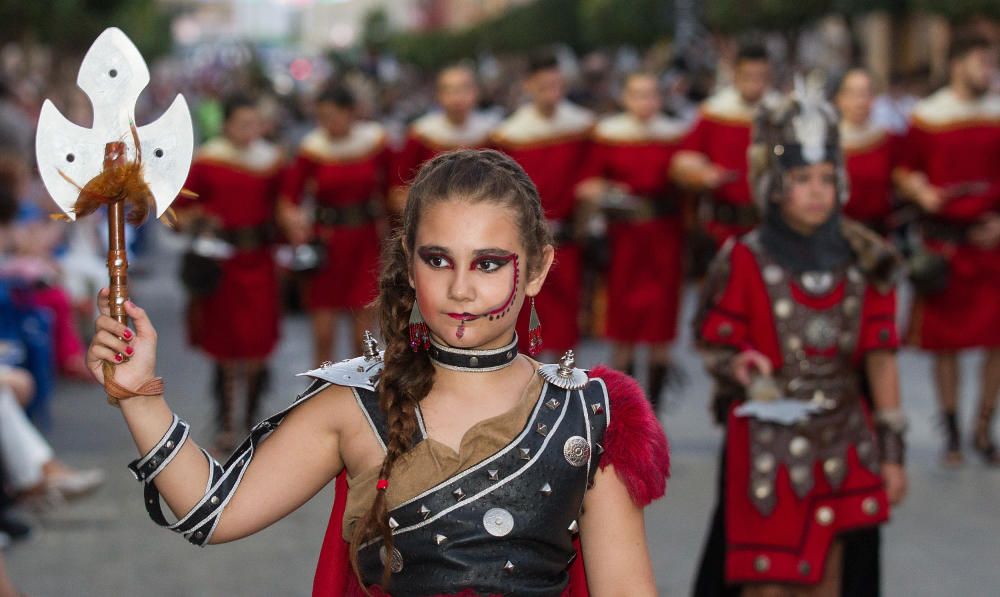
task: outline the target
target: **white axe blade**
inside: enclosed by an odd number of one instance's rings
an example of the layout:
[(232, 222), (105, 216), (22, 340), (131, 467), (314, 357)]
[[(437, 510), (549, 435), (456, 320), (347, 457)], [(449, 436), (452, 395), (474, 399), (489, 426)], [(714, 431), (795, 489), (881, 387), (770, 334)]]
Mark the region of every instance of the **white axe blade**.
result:
[[(119, 140), (126, 144), (127, 159), (134, 160), (137, 155), (130, 129), (137, 99), (150, 80), (148, 68), (136, 47), (122, 31), (116, 28), (108, 28), (96, 39), (83, 59), (77, 81), (78, 86), (86, 93), (93, 106), (94, 122), (91, 128), (82, 127), (67, 120), (49, 100), (45, 100), (40, 114), (36, 136), (36, 157), (41, 178), (54, 201), (71, 220), (76, 219), (72, 209), (79, 195), (79, 189), (66, 178), (82, 186), (100, 173), (103, 167), (105, 144)], [(144, 177), (155, 199), (157, 217), (162, 216), (183, 187), (193, 156), (194, 143), (191, 116), (184, 98), (179, 94), (166, 112), (158, 120), (137, 129), (141, 145)]]

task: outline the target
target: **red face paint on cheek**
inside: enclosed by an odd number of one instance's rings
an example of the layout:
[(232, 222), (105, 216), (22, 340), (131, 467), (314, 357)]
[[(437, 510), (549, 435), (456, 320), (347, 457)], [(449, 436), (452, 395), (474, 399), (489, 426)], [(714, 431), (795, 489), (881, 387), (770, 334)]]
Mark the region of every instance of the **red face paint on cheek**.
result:
[(510, 257), (513, 264), (513, 280), (512, 289), (506, 301), (497, 308), (487, 312), (485, 314), (490, 321), (504, 317), (509, 311), (516, 297), (519, 284), (520, 275), (519, 260), (518, 255), (511, 255)]

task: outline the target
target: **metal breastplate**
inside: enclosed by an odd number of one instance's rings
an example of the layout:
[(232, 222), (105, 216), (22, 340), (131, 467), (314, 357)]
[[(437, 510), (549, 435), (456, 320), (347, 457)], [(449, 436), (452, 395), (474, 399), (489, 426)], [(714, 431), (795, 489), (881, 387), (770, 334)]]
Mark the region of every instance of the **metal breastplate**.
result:
[[(389, 591), (396, 597), (457, 593), (470, 588), (478, 593), (546, 597), (560, 595), (568, 580), (567, 568), (576, 553), (572, 543), (586, 490), (596, 474), (610, 412), (607, 390), (601, 380), (591, 380), (583, 390), (565, 390), (546, 383), (525, 427), (508, 445), (490, 457), (392, 509), (389, 514), (395, 545), (391, 556), (393, 574)], [(380, 537), (364, 545), (358, 553), (365, 584), (379, 584), (387, 554)], [(359, 390), (359, 402), (367, 409), (371, 392)], [(383, 433), (375, 417), (370, 417), (377, 432)]]
[[(755, 233), (745, 236), (745, 242), (756, 258), (769, 296), (782, 358), (782, 366), (773, 376), (786, 397), (818, 402), (826, 408), (806, 422), (788, 426), (750, 419), (750, 497), (758, 511), (767, 516), (776, 507), (774, 486), (779, 464), (786, 467), (794, 492), (802, 499), (814, 486), (814, 463), (821, 461), (824, 475), (833, 488), (839, 488), (846, 475), (846, 457), (848, 448), (853, 445), (863, 465), (874, 472), (879, 471), (873, 436), (865, 421), (861, 400), (861, 384), (857, 368), (851, 361), (857, 347), (861, 325), (861, 309), (866, 283), (863, 274), (853, 265), (842, 271), (812, 272), (795, 275), (772, 259), (763, 248)], [(817, 297), (825, 296), (843, 284), (843, 297), (839, 302), (825, 309), (812, 308), (794, 299), (792, 289), (793, 282), (807, 294)]]

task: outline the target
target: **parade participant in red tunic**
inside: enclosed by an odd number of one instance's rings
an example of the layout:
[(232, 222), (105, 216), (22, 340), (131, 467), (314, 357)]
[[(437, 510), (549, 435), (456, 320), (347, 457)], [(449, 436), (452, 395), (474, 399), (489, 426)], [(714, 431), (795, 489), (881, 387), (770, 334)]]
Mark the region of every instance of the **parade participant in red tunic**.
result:
[(870, 120), (875, 96), (872, 76), (866, 69), (852, 68), (844, 75), (837, 90), (835, 101), (842, 118), (840, 128), (841, 140), (850, 187), (850, 197), (844, 208), (845, 215), (882, 234), (888, 233), (888, 218), (892, 208), (893, 190), (892, 171), (898, 161), (901, 140)]
[(745, 233), (757, 223), (758, 217), (747, 182), (747, 167), (746, 152), (750, 142), (751, 121), (758, 103), (767, 95), (771, 80), (771, 70), (766, 50), (760, 45), (747, 45), (740, 49), (734, 66), (733, 85), (723, 89), (704, 102), (697, 121), (683, 143), (683, 151), (677, 152), (672, 164), (672, 174), (676, 181), (688, 189), (707, 193), (702, 199), (707, 202), (699, 207), (699, 213), (707, 213), (700, 224), (718, 246), (732, 236)]
[(217, 288), (194, 296), (189, 306), (189, 337), (192, 344), (204, 350), (216, 363), (214, 388), (219, 428), (215, 449), (223, 453), (232, 447), (237, 431), (233, 410), (236, 379), (242, 376), (247, 388), (245, 430), (255, 423), (259, 404), (267, 379), (266, 361), (277, 343), (280, 315), (276, 270), (272, 256), (274, 232), (274, 210), (279, 190), (282, 159), (276, 148), (260, 138), (262, 123), (256, 104), (247, 97), (233, 97), (226, 102), (223, 136), (210, 140), (200, 148), (192, 165), (186, 187), (199, 195), (195, 201), (180, 197), (175, 204), (182, 227), (193, 232), (207, 232), (229, 245), (232, 255), (221, 262)]
[[(325, 246), (325, 262), (319, 270), (308, 274), (305, 283), (305, 303), (312, 320), (315, 361), (319, 363), (331, 360), (336, 316), (342, 312), (350, 314), (355, 326), (354, 338), (359, 342), (369, 318), (365, 309), (375, 295), (379, 248), (379, 220), (384, 209), (389, 157), (384, 129), (378, 123), (355, 120), (356, 100), (347, 89), (332, 86), (317, 99), (316, 112), (320, 125), (303, 139), (297, 156), (284, 185), (279, 206), (280, 222), (294, 245), (313, 240)], [(300, 204), (307, 191), (314, 197), (315, 208), (311, 219)]]
[(481, 148), (489, 145), (489, 136), (496, 123), (492, 118), (475, 111), (479, 96), (479, 89), (474, 72), (468, 66), (453, 66), (443, 69), (438, 75), (436, 85), (436, 97), (440, 110), (431, 112), (414, 121), (408, 131), (404, 147), (394, 159), (392, 167), (392, 187), (390, 191), (390, 206), (393, 213), (400, 213), (404, 205), (408, 184), (424, 162), (445, 151), (463, 148)]
[[(594, 119), (590, 112), (565, 100), (565, 80), (555, 56), (546, 54), (532, 58), (525, 87), (532, 101), (521, 107), (498, 127), (492, 137), (493, 144), (516, 160), (527, 172), (538, 188), (544, 209), (556, 242), (556, 264), (551, 272), (545, 293), (536, 298), (538, 319), (544, 326), (544, 350), (561, 351), (575, 347), (579, 338), (579, 324), (581, 273), (581, 256), (574, 229), (574, 219), (576, 207), (575, 189), (586, 161), (590, 134)], [(521, 339), (524, 344), (529, 340), (529, 309), (522, 312)]]
[(634, 353), (637, 343), (650, 344), (650, 357), (647, 393), (655, 408), (668, 374), (671, 344), (676, 336), (682, 273), (683, 229), (677, 192), (669, 178), (669, 165), (686, 127), (681, 123), (663, 116), (656, 77), (647, 73), (634, 73), (626, 78), (622, 98), (625, 112), (601, 120), (596, 127), (585, 179), (578, 187), (580, 197), (597, 204), (612, 202), (616, 196), (627, 203), (627, 213), (608, 211), (611, 259), (607, 274), (607, 335), (614, 343), (612, 366), (627, 372), (634, 371)]
[(972, 444), (990, 464), (1000, 465), (1000, 456), (991, 436), (991, 425), (1000, 384), (1000, 261), (1000, 97), (988, 91), (996, 72), (996, 52), (986, 40), (959, 38), (952, 47), (949, 84), (916, 105), (906, 143), (905, 162), (895, 175), (902, 193), (922, 207), (927, 214), (922, 224), (924, 243), (931, 254), (940, 256), (947, 273), (918, 297), (912, 315), (910, 332), (913, 343), (933, 353), (935, 382), (946, 430), (945, 462), (958, 465), (962, 460), (958, 419), (959, 387), (958, 351), (982, 348), (986, 353), (981, 374), (979, 407)]
[[(799, 83), (794, 96), (779, 103), (766, 102), (756, 122), (751, 153), (751, 182), (765, 218), (759, 229), (727, 243), (710, 269), (694, 328), (716, 383), (716, 401), (726, 426), (720, 505), (716, 515), (724, 546), (724, 578), (727, 585), (742, 585), (742, 595), (840, 595), (845, 533), (885, 523), (891, 503), (897, 503), (905, 494), (906, 478), (902, 465), (905, 418), (900, 408), (893, 274), (898, 259), (881, 237), (841, 217), (838, 202), (848, 194), (837, 130), (837, 114), (822, 98), (822, 91)], [(711, 542), (695, 595), (720, 594), (710, 590)], [(870, 412), (863, 398), (865, 376), (875, 411)]]

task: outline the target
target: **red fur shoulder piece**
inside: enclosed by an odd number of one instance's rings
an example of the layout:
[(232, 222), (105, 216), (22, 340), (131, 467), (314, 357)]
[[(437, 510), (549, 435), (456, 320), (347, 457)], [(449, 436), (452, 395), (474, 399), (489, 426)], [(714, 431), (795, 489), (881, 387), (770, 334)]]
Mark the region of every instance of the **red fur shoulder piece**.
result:
[(603, 453), (600, 464), (601, 469), (611, 465), (627, 489), (635, 504), (643, 507), (665, 495), (666, 482), (670, 474), (669, 448), (667, 438), (642, 389), (634, 379), (625, 374), (605, 366), (599, 366), (589, 371), (590, 378), (601, 378), (607, 387), (610, 405), (610, 422), (606, 433)]

